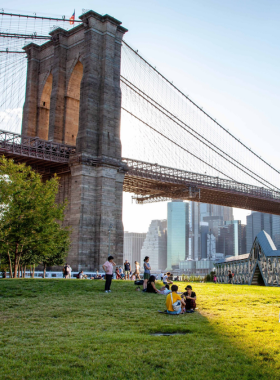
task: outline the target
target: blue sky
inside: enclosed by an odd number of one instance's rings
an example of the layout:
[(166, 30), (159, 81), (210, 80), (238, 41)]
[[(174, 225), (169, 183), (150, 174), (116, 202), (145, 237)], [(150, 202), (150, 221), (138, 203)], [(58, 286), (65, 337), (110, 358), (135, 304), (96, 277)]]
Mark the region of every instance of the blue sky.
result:
[[(172, 1), (162, 0), (122, 0), (86, 1), (82, 3), (71, 0), (64, 3), (51, 0), (47, 2), (28, 1), (23, 4), (17, 0), (12, 0), (7, 3), (8, 9), (3, 2), (1, 6), (6, 10), (22, 10), (69, 17), (76, 9), (76, 19), (82, 12), (82, 8), (91, 9), (102, 14), (106, 13), (120, 20), (129, 31), (125, 36), (125, 40), (135, 48), (153, 65), (199, 105), (233, 133), (280, 170), (279, 153), (279, 144), (280, 138), (278, 108), (280, 97), (279, 51), (280, 31), (279, 25), (280, 1), (248, 0), (176, 0)], [(159, 204), (148, 206), (131, 206), (128, 196), (124, 196), (124, 223), (126, 231), (147, 231), (149, 220), (166, 217), (166, 204)], [(235, 211), (236, 218), (243, 218), (246, 213)], [(130, 218), (133, 211), (134, 219)]]

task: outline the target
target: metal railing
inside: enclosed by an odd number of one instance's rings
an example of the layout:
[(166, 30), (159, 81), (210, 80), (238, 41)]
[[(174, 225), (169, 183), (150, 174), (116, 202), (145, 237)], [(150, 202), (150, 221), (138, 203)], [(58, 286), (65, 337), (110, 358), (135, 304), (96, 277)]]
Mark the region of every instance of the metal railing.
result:
[(0, 152), (7, 153), (11, 155), (17, 155), (49, 161), (63, 163), (68, 163), (70, 155), (74, 154), (76, 151), (76, 147), (64, 144), (43, 140), (37, 137), (24, 136), (16, 133), (0, 130)]
[(233, 193), (246, 195), (252, 197), (262, 198), (271, 200), (280, 201), (280, 192), (261, 187), (251, 185), (217, 177), (177, 169), (132, 159), (124, 158), (121, 160), (127, 165), (128, 171), (126, 175), (149, 179), (163, 183), (170, 183), (200, 188), (218, 190)]

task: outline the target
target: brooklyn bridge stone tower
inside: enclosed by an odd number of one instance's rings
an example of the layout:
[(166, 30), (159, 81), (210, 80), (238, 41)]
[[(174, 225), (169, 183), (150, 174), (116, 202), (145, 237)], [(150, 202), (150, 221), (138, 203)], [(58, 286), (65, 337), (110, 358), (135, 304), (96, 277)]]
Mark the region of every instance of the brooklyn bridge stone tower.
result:
[(33, 43), (24, 48), (28, 57), (26, 96), (23, 113), (22, 134), (75, 146), (77, 151), (70, 160), (70, 171), (60, 174), (60, 191), (58, 195), (58, 201), (68, 200), (65, 223), (72, 228), (70, 253), (67, 260), (75, 270), (88, 270), (99, 269), (107, 257), (110, 239), (110, 252), (114, 255), (117, 262), (121, 263), (123, 248), (122, 197), (124, 171), (121, 161), (120, 123), (121, 100), (120, 79), (121, 47), (123, 35), (127, 30), (121, 26), (121, 22), (108, 15), (102, 16), (90, 10), (80, 17), (82, 23), (69, 31), (59, 28), (51, 32), (51, 40), (40, 46)]

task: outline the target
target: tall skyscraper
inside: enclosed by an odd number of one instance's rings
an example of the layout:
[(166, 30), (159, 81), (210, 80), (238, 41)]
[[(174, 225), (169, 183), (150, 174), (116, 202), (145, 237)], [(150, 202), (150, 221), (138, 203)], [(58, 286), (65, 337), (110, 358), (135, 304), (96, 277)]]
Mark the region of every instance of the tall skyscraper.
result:
[[(201, 218), (200, 215), (200, 207), (202, 204), (195, 202), (190, 202), (189, 205), (189, 228), (190, 248), (188, 254), (188, 258), (194, 260), (199, 260), (201, 257), (201, 246), (200, 225)], [(208, 212), (204, 210), (203, 212)]]
[(216, 255), (216, 239), (213, 233), (208, 233), (207, 236), (207, 259), (211, 260), (215, 259)]
[(271, 236), (273, 241), (275, 245), (278, 250), (280, 249), (280, 216), (278, 215), (272, 215), (272, 234)]
[(131, 264), (133, 269), (134, 267), (134, 263), (135, 261), (140, 262), (141, 258), (141, 251), (144, 241), (146, 237), (146, 233), (142, 233), (126, 232), (125, 230), (124, 235), (124, 241), (123, 256), (124, 260), (128, 260)]
[(246, 239), (246, 248), (247, 252), (250, 252), (254, 240), (257, 235), (260, 231), (265, 230), (273, 239), (272, 226), (272, 215), (258, 212), (252, 212), (251, 214), (246, 217), (247, 218)]
[(167, 265), (167, 241), (166, 220), (152, 220), (145, 238), (141, 251), (141, 256), (140, 265), (143, 269), (143, 261), (145, 256), (148, 256), (150, 258), (149, 262), (151, 266), (152, 272), (154, 271), (165, 270)]
[(207, 259), (207, 237), (209, 233), (209, 227), (208, 223), (204, 222), (200, 222), (200, 227), (201, 245), (201, 259)]
[(219, 233), (217, 247), (217, 252), (222, 253), (226, 256), (237, 256), (246, 253), (245, 245), (244, 232), (244, 228), (245, 226), (241, 224), (241, 221), (237, 220), (230, 221), (225, 221), (223, 226), (219, 227)]
[(233, 214), (233, 208), (224, 206), (201, 203), (200, 204), (200, 220), (203, 221), (205, 216), (206, 217), (213, 216), (217, 217), (221, 217), (224, 221), (230, 221), (234, 219)]
[[(190, 236), (189, 253), (188, 258), (192, 259), (197, 261), (205, 257), (206, 253), (205, 246), (206, 237), (205, 236), (205, 223), (208, 223), (209, 233), (215, 235), (215, 242), (217, 243), (219, 232), (219, 227), (224, 225), (224, 222), (233, 220), (233, 209), (230, 207), (193, 202), (190, 202), (190, 219), (189, 224)], [(212, 253), (214, 254), (214, 250)]]
[(171, 270), (173, 266), (178, 266), (180, 260), (185, 260), (188, 248), (188, 222), (189, 218), (188, 209), (188, 203), (179, 200), (167, 203), (167, 269)]

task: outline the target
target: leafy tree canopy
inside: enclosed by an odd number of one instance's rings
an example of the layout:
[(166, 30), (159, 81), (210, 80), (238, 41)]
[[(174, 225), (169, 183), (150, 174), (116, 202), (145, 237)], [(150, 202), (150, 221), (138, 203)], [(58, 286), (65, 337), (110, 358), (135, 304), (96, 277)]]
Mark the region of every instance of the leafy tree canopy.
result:
[(7, 256), (11, 265), (13, 264), (14, 277), (16, 277), (18, 265), (20, 261), (31, 264), (46, 263), (55, 263), (50, 265), (59, 264), (67, 254), (69, 243), (69, 233), (68, 229), (61, 226), (64, 218), (64, 211), (66, 204), (57, 204), (55, 201), (59, 186), (59, 178), (55, 176), (49, 180), (43, 182), (40, 175), (24, 164), (15, 164), (12, 160), (2, 157), (0, 160), (0, 252), (3, 256)]

